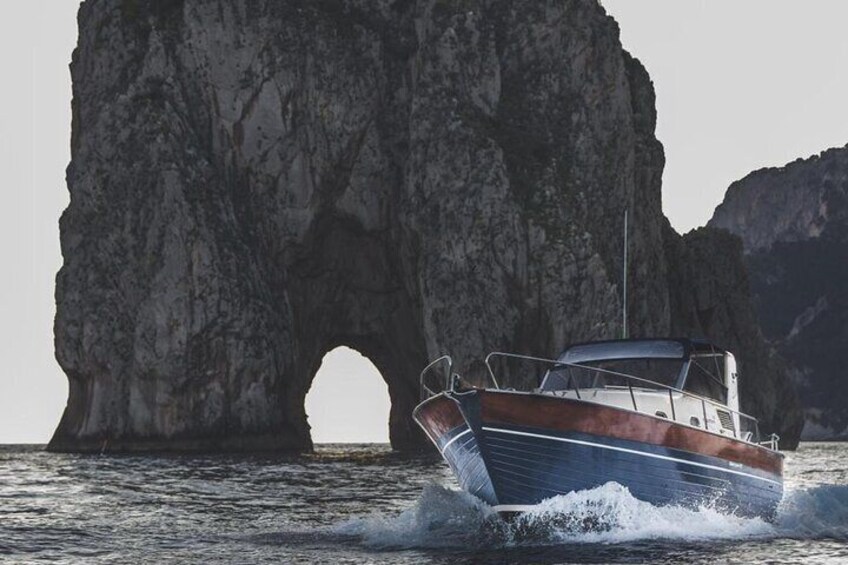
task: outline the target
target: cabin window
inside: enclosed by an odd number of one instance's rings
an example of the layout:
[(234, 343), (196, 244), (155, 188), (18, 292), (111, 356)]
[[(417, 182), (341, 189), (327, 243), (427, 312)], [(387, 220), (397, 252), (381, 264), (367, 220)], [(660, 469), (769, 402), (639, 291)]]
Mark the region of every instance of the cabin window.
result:
[[(629, 385), (636, 388), (660, 388), (664, 386), (674, 386), (681, 370), (683, 362), (679, 359), (640, 359), (589, 361), (580, 362), (580, 367), (562, 367), (550, 371), (544, 383), (544, 391), (566, 390), (580, 388), (625, 387)], [(638, 379), (629, 379), (622, 375), (629, 375)]]
[[(598, 371), (594, 372), (592, 386), (596, 387), (611, 386), (625, 386), (629, 384), (634, 387), (645, 388), (659, 388), (654, 383), (664, 386), (674, 386), (682, 367), (682, 361), (674, 359), (633, 359), (629, 360), (611, 360), (588, 364), (605, 372)], [(642, 380), (629, 379), (614, 373), (632, 376)]]
[(717, 358), (711, 356), (702, 358), (696, 357), (692, 357), (684, 388), (685, 391), (714, 400), (723, 404), (727, 404), (727, 399), (728, 393), (723, 381), (723, 362), (719, 363)]

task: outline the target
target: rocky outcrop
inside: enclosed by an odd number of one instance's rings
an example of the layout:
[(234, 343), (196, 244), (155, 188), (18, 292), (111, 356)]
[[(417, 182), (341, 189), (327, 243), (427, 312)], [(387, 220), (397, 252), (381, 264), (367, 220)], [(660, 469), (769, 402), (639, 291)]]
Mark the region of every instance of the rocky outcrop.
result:
[(807, 439), (848, 439), (848, 408), (844, 402), (848, 389), (845, 375), (848, 364), (848, 151), (847, 147), (829, 150), (806, 160), (798, 160), (783, 167), (757, 171), (731, 185), (723, 202), (716, 210), (710, 224), (739, 235), (743, 239), (758, 316), (765, 335), (790, 365), (790, 373), (801, 395), (806, 421), (803, 437)]
[(479, 373), (481, 357), (494, 348), (552, 356), (571, 341), (619, 336), (621, 219), (625, 207), (631, 216), (630, 333), (635, 336), (697, 333), (753, 349), (740, 351), (742, 372), (751, 390), (776, 392), (746, 401), (769, 426), (792, 442), (796, 408), (779, 371), (773, 371), (750, 317), (746, 283), (740, 269), (714, 275), (708, 265), (738, 262), (739, 249), (711, 230), (681, 240), (662, 217), (660, 187), (664, 151), (654, 136), (654, 91), (645, 70), (621, 48), (616, 24), (597, 2), (333, 0), (158, 2), (88, 0), (79, 9), (80, 40), (71, 65), (74, 85), (72, 159), (67, 178), (72, 200), (61, 221), (64, 264), (57, 278), (56, 355), (70, 382), (70, 401), (50, 447), (57, 450), (225, 449), (308, 449), (311, 445), (303, 400), (325, 352), (343, 343), (372, 359), (388, 383), (392, 403), (389, 435), (395, 448), (418, 448), (424, 441), (409, 417), (419, 397), (417, 375), (428, 359), (449, 351), (470, 378)]
[(739, 239), (723, 231), (706, 227), (691, 232), (680, 238), (668, 237), (667, 256), (678, 268), (673, 270), (669, 286), (680, 290), (671, 293), (672, 307), (672, 333), (679, 335), (691, 334), (708, 336), (732, 351), (741, 353), (741, 359), (739, 388), (743, 411), (757, 416), (762, 429), (776, 431), (781, 435), (783, 447), (794, 447), (804, 425), (795, 389), (786, 377), (787, 367), (781, 358), (775, 355), (760, 333), (756, 313), (751, 302), (747, 271)]

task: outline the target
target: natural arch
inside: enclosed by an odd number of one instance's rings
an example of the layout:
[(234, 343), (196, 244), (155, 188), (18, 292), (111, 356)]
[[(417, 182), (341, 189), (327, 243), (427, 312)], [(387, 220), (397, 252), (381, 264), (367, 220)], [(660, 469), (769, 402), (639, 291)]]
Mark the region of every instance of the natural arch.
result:
[[(338, 209), (338, 201), (330, 201), (313, 220), (294, 259), (285, 274), (285, 300), (291, 307), (292, 330), (297, 346), (292, 353), (293, 366), (286, 381), (293, 389), (287, 396), (290, 403), (287, 413), (301, 417), (294, 421), (300, 437), (309, 437), (304, 401), (325, 356), (338, 347), (345, 346), (356, 350), (371, 362), (386, 382), (391, 403), (389, 419), (389, 438), (394, 449), (416, 449), (424, 445), (424, 436), (410, 416), (420, 397), (416, 376), (426, 362), (425, 341), (420, 306), (408, 289), (403, 258), (386, 234), (373, 226), (368, 230), (369, 217), (347, 215)], [(356, 192), (349, 178), (344, 178), (338, 194)], [(391, 188), (371, 185), (367, 190), (378, 193)]]
[(372, 362), (355, 350), (342, 346), (334, 349), (325, 355), (308, 392), (304, 403), (313, 444), (330, 443), (389, 443), (389, 413), (391, 404), (386, 382)]

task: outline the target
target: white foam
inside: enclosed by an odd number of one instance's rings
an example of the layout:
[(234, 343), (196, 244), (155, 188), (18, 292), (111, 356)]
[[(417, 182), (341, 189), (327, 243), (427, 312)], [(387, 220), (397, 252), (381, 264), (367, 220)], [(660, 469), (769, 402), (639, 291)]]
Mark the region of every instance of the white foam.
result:
[(458, 547), (478, 541), (482, 525), (490, 520), (497, 520), (496, 513), (481, 500), (465, 492), (452, 490), (436, 485), (428, 485), (423, 490), (422, 494), (413, 506), (397, 515), (374, 514), (368, 517), (351, 519), (335, 527), (335, 533), (359, 536), (367, 546), (384, 548), (439, 547)]
[(772, 527), (760, 518), (748, 519), (736, 516), (723, 514), (710, 507), (702, 507), (696, 510), (677, 506), (658, 507), (633, 497), (627, 488), (616, 483), (610, 482), (598, 488), (571, 493), (546, 500), (532, 510), (521, 515), (514, 524), (519, 527), (545, 528), (551, 541), (567, 542), (614, 543), (648, 539), (678, 539), (689, 540), (722, 539), (768, 535)]
[(335, 533), (357, 536), (365, 545), (378, 548), (451, 547), (479, 548), (572, 543), (603, 543), (612, 544), (642, 540), (699, 540), (791, 537), (807, 539), (826, 537), (848, 541), (848, 486), (838, 485), (809, 488), (788, 493), (780, 507), (777, 521), (773, 524), (757, 518), (746, 518), (721, 513), (710, 507), (692, 509), (676, 506), (658, 507), (634, 498), (627, 488), (615, 483), (607, 483), (601, 487), (554, 497), (510, 521), (501, 520), (492, 509), (472, 495), (435, 485), (427, 486), (413, 506), (395, 515), (378, 514), (348, 521), (334, 528)]

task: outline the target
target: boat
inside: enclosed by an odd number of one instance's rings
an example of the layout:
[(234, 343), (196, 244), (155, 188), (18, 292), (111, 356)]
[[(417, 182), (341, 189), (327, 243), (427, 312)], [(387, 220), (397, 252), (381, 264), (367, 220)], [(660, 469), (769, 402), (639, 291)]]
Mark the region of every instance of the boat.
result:
[[(556, 360), (493, 351), (485, 360), (486, 382), (477, 385), (452, 372), (452, 361), (447, 355), (434, 361), (420, 374), (423, 399), (412, 415), (444, 458), (462, 488), (502, 513), (524, 513), (548, 498), (615, 482), (625, 487), (636, 498), (657, 505), (706, 506), (735, 515), (773, 520), (783, 493), (783, 455), (778, 449), (779, 436), (761, 437), (756, 419), (739, 411), (737, 363), (733, 354), (703, 340), (662, 338), (600, 341), (570, 345)], [(493, 365), (511, 369), (497, 378)]]

